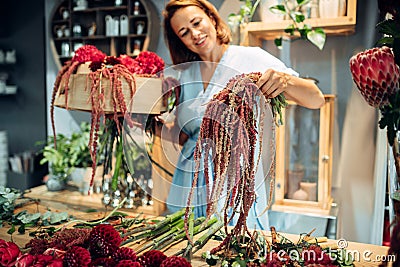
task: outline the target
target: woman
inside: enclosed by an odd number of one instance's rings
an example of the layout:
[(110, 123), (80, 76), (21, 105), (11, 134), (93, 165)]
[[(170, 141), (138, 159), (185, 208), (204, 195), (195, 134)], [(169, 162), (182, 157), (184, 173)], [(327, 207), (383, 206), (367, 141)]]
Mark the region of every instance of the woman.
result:
[[(274, 98), (282, 92), (287, 99), (295, 101), (300, 105), (309, 108), (320, 108), (324, 103), (323, 95), (315, 83), (297, 77), (297, 73), (284, 65), (281, 61), (260, 48), (229, 45), (231, 37), (229, 29), (223, 21), (214, 6), (206, 0), (171, 0), (166, 6), (164, 12), (164, 32), (172, 60), (175, 65), (184, 63), (179, 77), (181, 85), (180, 104), (177, 110), (177, 123), (180, 129), (179, 140), (183, 146), (181, 154), (177, 164), (167, 202), (168, 210), (172, 212), (186, 206), (188, 193), (190, 189), (194, 170), (193, 154), (205, 109), (205, 105), (212, 97), (216, 93), (223, 89), (229, 79), (241, 73), (259, 72), (263, 73), (257, 84), (266, 98)], [(267, 214), (261, 215), (267, 204), (266, 188), (264, 182), (265, 173), (257, 170), (256, 178), (257, 184), (256, 200), (248, 217), (248, 226), (260, 229), (269, 229)], [(204, 179), (200, 177), (193, 203), (195, 203), (195, 214), (200, 217), (205, 215), (205, 192)]]

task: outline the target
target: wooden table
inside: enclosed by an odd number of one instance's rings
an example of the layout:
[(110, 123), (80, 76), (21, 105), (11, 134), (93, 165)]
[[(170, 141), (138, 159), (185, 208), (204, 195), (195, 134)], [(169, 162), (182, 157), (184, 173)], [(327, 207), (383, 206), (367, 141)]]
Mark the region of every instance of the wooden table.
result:
[[(48, 210), (55, 212), (64, 211), (78, 219), (89, 220), (101, 219), (111, 211), (111, 208), (106, 209), (101, 203), (101, 196), (94, 194), (91, 196), (84, 196), (77, 191), (69, 190), (58, 192), (51, 192), (47, 191), (45, 186), (40, 186), (30, 190), (32, 191), (25, 196), (40, 199), (40, 204), (28, 204), (22, 208), (31, 212), (44, 212)], [(347, 250), (353, 256), (355, 256), (355, 266), (379, 266), (380, 261), (377, 260), (387, 255), (388, 247), (352, 242), (347, 242)], [(7, 232), (9, 227), (0, 228), (0, 238), (10, 242), (11, 240), (21, 247), (22, 247), (32, 238), (28, 236), (29, 231), (23, 235), (15, 232), (11, 237)], [(202, 253), (215, 247), (218, 245), (218, 241), (210, 240), (203, 249), (197, 252), (193, 255), (192, 266), (208, 266), (201, 257)], [(186, 246), (186, 240), (168, 249), (164, 254), (172, 255)], [(146, 208), (140, 210), (135, 210), (121, 209), (121, 211), (134, 216), (143, 211), (143, 216), (148, 217), (155, 217), (149, 213), (145, 214)], [(298, 239), (298, 235), (286, 234), (282, 234), (286, 237), (294, 241)], [(337, 245), (338, 240), (328, 240), (327, 244)], [(97, 210), (95, 212), (87, 213), (88, 208)], [(267, 231), (266, 236), (270, 235)], [(343, 239), (339, 242), (345, 242)]]

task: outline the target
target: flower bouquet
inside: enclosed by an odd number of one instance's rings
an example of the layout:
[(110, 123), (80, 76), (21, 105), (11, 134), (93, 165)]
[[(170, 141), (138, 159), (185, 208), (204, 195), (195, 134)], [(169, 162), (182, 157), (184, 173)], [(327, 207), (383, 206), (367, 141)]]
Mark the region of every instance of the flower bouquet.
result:
[[(57, 75), (54, 85), (50, 109), (53, 132), (55, 132), (54, 119), (54, 107), (58, 106), (67, 109), (83, 110), (91, 112), (91, 124), (89, 146), (92, 162), (92, 177), (90, 185), (92, 187), (97, 161), (97, 156), (100, 150), (105, 153), (105, 175), (113, 169), (112, 188), (116, 189), (119, 177), (123, 168), (127, 173), (126, 166), (123, 162), (122, 131), (124, 117), (130, 126), (134, 123), (130, 116), (124, 116), (133, 113), (142, 113), (147, 114), (154, 113), (158, 114), (166, 109), (162, 98), (163, 90), (162, 73), (165, 63), (157, 54), (147, 51), (141, 52), (135, 59), (126, 55), (114, 56), (108, 56), (92, 45), (85, 45), (75, 51), (74, 57), (64, 65)], [(98, 135), (101, 122), (105, 125), (105, 133), (102, 137)], [(112, 154), (116, 152), (116, 163), (112, 168)], [(102, 145), (98, 147), (99, 139)]]

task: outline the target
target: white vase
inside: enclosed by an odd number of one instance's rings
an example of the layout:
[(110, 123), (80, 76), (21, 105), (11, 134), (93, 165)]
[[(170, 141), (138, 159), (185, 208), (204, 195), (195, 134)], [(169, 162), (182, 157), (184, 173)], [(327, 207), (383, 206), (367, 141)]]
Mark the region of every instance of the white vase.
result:
[(300, 188), (306, 192), (307, 192), (308, 196), (308, 200), (311, 201), (317, 201), (317, 183), (313, 182), (301, 182), (300, 184)]
[(276, 21), (280, 21), (284, 19), (284, 15), (282, 14), (276, 14), (270, 11), (269, 8), (272, 6), (277, 5), (282, 3), (282, 0), (261, 0), (260, 4), (259, 5), (259, 9), (261, 21), (267, 23)]
[(321, 18), (335, 18), (339, 16), (339, 12), (340, 4), (341, 0), (319, 0), (319, 14)]

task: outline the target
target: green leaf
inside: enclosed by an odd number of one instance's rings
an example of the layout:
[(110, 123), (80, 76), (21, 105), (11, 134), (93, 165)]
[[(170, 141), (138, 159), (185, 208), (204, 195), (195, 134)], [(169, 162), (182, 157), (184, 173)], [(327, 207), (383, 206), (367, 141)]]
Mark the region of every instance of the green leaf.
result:
[(18, 232), (21, 234), (24, 234), (25, 232), (25, 224), (23, 224), (18, 228)]
[(303, 13), (299, 12), (295, 12), (295, 21), (296, 23), (300, 23), (304, 21), (305, 19), (305, 17)]
[(270, 7), (269, 8), (269, 9), (272, 13), (277, 14), (283, 14), (283, 15), (287, 14), (286, 10), (284, 6), (285, 5), (275, 5)]
[(280, 49), (282, 49), (282, 37), (274, 39), (274, 44)]
[(67, 220), (68, 218), (68, 213), (66, 212), (62, 212), (58, 213), (52, 213), (50, 219), (50, 223), (53, 224), (60, 223)]
[(12, 223), (11, 228), (6, 232), (11, 235), (12, 234), (15, 232), (15, 225), (13, 224)]
[(385, 45), (392, 46), (394, 41), (394, 38), (392, 37), (386, 36), (382, 38), (375, 43), (375, 46), (380, 46)]
[(390, 20), (385, 20), (381, 22), (378, 23), (376, 27), (380, 33), (388, 35), (395, 37), (400, 37), (400, 33), (398, 30), (398, 26), (394, 20), (388, 19)]
[(314, 29), (307, 33), (307, 38), (310, 42), (316, 46), (321, 50), (322, 50), (325, 44), (326, 39), (326, 35), (324, 31), (322, 29), (318, 28)]
[(289, 26), (284, 29), (285, 34), (286, 33), (290, 33), (288, 34), (293, 35), (295, 30), (295, 26), (292, 24), (289, 25)]
[(297, 5), (300, 6), (304, 5), (310, 2), (312, 0), (297, 0)]

